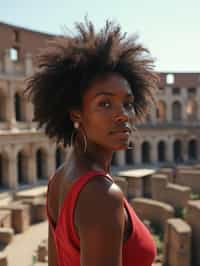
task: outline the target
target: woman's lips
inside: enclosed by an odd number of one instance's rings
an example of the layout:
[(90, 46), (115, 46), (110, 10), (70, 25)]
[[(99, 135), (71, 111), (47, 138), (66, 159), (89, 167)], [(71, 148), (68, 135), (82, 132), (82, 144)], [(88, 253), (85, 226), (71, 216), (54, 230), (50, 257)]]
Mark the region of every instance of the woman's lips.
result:
[(128, 138), (130, 134), (130, 132), (128, 131), (120, 131), (116, 132), (112, 132), (111, 134), (121, 138)]

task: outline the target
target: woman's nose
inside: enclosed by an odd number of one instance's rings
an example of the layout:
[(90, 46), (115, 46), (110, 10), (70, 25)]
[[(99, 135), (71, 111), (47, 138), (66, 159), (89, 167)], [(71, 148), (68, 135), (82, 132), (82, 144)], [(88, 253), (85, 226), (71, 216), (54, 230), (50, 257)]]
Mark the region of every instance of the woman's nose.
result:
[(115, 114), (115, 120), (120, 122), (123, 121), (128, 121), (129, 120), (129, 116), (127, 111), (126, 111), (124, 107), (122, 107), (118, 109)]

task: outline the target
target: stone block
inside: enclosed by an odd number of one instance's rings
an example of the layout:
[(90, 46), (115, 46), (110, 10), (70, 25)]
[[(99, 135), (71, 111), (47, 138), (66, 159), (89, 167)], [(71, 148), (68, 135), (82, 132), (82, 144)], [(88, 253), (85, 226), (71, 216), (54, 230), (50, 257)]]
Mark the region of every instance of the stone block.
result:
[(6, 254), (2, 252), (0, 252), (0, 266), (8, 266), (8, 262)]
[(0, 243), (7, 245), (8, 244), (13, 240), (14, 232), (15, 231), (11, 228), (0, 228)]
[(162, 167), (164, 168), (160, 168), (157, 173), (160, 174), (165, 175), (167, 178), (168, 182), (174, 183), (173, 182), (175, 177), (174, 174), (174, 169), (172, 168)]
[(46, 212), (46, 199), (44, 198), (38, 198), (36, 199), (26, 199), (22, 200), (24, 205), (25, 204), (28, 205), (30, 209), (30, 221), (31, 223), (35, 223), (43, 221), (47, 219)]
[(25, 231), (28, 228), (30, 224), (30, 211), (29, 206), (25, 205), (21, 205), (14, 207), (12, 211), (12, 225), (16, 233), (21, 233)]
[(186, 208), (185, 219), (187, 223), (191, 226), (192, 230), (192, 266), (199, 266), (200, 264), (200, 222), (200, 200), (195, 200), (193, 201), (188, 201), (187, 207)]
[(168, 219), (166, 224), (164, 238), (164, 265), (167, 266), (190, 266), (191, 254), (191, 237), (192, 233), (191, 232), (191, 228), (187, 223), (180, 219), (174, 218), (170, 219)]
[(127, 194), (128, 198), (143, 197), (143, 179), (142, 177), (134, 176), (132, 177), (127, 177), (128, 187)]
[(160, 226), (164, 229), (165, 224), (168, 219), (173, 217), (174, 215), (174, 209), (171, 205), (157, 201), (149, 199), (143, 198), (135, 198), (130, 201), (130, 203), (133, 208), (139, 217), (143, 220), (151, 220), (149, 221), (162, 225)]
[(189, 202), (191, 192), (192, 192), (190, 187), (180, 185), (169, 183), (168, 182), (165, 192), (165, 202), (169, 203), (170, 204), (175, 207), (179, 207), (184, 208), (187, 204), (188, 200)]
[(11, 225), (14, 230), (15, 233), (19, 233), (23, 232), (29, 227), (30, 223), (30, 209), (28, 205), (25, 205), (20, 202), (13, 202), (8, 205), (9, 206), (0, 207), (0, 209), (6, 210), (10, 210), (11, 212)]
[(11, 227), (11, 221), (12, 223), (11, 218), (11, 211), (9, 210), (0, 210), (0, 227)]
[(195, 193), (200, 193), (200, 181), (199, 183), (200, 177), (200, 170), (196, 169), (184, 169), (180, 170), (179, 168), (176, 179), (176, 183), (182, 185), (191, 187), (192, 191)]
[(152, 199), (159, 201), (161, 201), (165, 202), (165, 191), (167, 184), (168, 181), (166, 175), (162, 174), (154, 174), (156, 175), (152, 175), (151, 179), (152, 185)]

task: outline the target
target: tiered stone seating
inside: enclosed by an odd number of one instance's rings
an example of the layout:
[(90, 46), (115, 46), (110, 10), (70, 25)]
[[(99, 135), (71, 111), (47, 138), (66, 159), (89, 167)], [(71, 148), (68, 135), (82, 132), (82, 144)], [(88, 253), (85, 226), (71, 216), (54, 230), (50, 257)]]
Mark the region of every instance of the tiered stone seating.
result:
[(157, 201), (149, 199), (143, 198), (135, 198), (130, 201), (130, 203), (137, 214), (142, 220), (149, 220), (152, 222), (154, 222), (161, 225), (164, 230), (164, 228), (165, 224), (168, 219), (173, 217), (174, 215), (174, 209), (171, 205)]

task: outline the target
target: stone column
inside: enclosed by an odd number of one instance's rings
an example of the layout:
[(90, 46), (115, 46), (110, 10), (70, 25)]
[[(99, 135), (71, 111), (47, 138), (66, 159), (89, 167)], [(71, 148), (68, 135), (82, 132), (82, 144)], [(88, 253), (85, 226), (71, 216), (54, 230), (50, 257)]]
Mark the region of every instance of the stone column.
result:
[(167, 122), (172, 122), (172, 103), (171, 102), (167, 102), (166, 105), (166, 118)]
[(135, 149), (135, 153), (134, 156), (135, 154), (134, 161), (136, 164), (141, 164), (141, 144), (136, 141), (138, 140), (136, 140), (134, 145)]
[(7, 105), (6, 116), (8, 120), (10, 129), (13, 129), (11, 128), (15, 127), (16, 122), (15, 109), (15, 104), (14, 100), (15, 102), (14, 95), (14, 84), (11, 80), (11, 82), (9, 82), (8, 93), (7, 98), (8, 96), (7, 101)]
[(151, 144), (150, 162), (151, 161), (153, 163), (157, 163), (158, 159), (158, 157), (157, 144), (155, 139), (154, 138), (151, 142), (150, 146)]
[(187, 88), (181, 88), (181, 95), (182, 99), (181, 100), (182, 111), (181, 118), (182, 116), (182, 121), (186, 121), (188, 120), (188, 116), (186, 111), (188, 110), (186, 110), (188, 99), (188, 93)]
[(31, 54), (27, 53), (25, 56), (25, 63), (24, 61), (25, 67), (25, 75), (28, 76), (32, 74), (33, 73), (33, 69), (32, 58)]
[(170, 100), (172, 97), (171, 91), (171, 87), (166, 87), (165, 92), (166, 90), (165, 104), (166, 102), (166, 118), (167, 122), (172, 122), (172, 104)]
[(17, 174), (16, 156), (15, 154), (9, 154), (8, 171), (8, 177), (9, 181), (8, 182), (10, 188), (12, 189), (16, 189), (18, 185)]
[(36, 164), (36, 157), (34, 152), (32, 150), (28, 158), (28, 167), (27, 171), (28, 177), (28, 182), (31, 184), (35, 184), (37, 183)]
[(186, 101), (182, 100), (181, 103), (181, 105), (182, 109), (181, 107), (182, 112), (181, 117), (182, 117), (182, 121), (185, 122), (188, 120), (188, 116), (186, 110), (186, 105), (187, 99)]
[(167, 143), (166, 148), (166, 158), (168, 162), (173, 162), (173, 139), (171, 138), (167, 141), (166, 145)]
[(188, 141), (185, 141), (183, 138), (182, 143), (182, 152), (181, 150), (182, 154), (181, 155), (184, 161), (184, 162), (188, 160)]
[(33, 106), (31, 102), (27, 101), (26, 104), (26, 120), (29, 126), (30, 129), (32, 126), (33, 112)]
[(125, 153), (123, 150), (121, 151), (116, 152), (116, 157), (117, 165), (120, 166), (125, 166), (126, 162), (125, 164)]
[(4, 70), (6, 74), (12, 74), (13, 72), (13, 68), (14, 66), (12, 61), (10, 57), (10, 53), (9, 49), (6, 49), (4, 56)]

